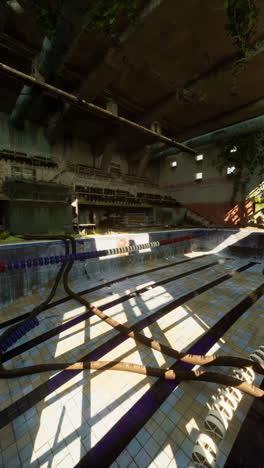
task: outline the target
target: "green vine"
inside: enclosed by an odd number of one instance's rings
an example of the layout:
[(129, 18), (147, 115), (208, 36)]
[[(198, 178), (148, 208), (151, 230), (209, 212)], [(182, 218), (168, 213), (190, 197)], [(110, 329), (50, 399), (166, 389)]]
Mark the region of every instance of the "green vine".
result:
[(253, 59), (264, 45), (264, 41), (258, 41), (254, 43), (252, 41), (254, 36), (257, 32), (259, 20), (259, 10), (256, 5), (256, 0), (224, 0), (224, 5), (228, 18), (228, 23), (226, 26), (227, 35), (231, 37), (233, 43), (238, 50), (239, 57), (233, 65), (232, 70), (233, 78), (232, 80), (231, 95), (238, 95), (238, 77), (241, 72), (245, 70), (247, 63)]
[(247, 183), (254, 174), (263, 178), (264, 170), (264, 131), (259, 131), (248, 134), (235, 137), (226, 142), (220, 153), (218, 154), (214, 163), (217, 169), (222, 173), (229, 167), (235, 167), (235, 171), (232, 176), (234, 184), (234, 188), (233, 192), (232, 201), (234, 201), (239, 190), (245, 192)]
[(36, 0), (28, 0), (28, 3), (30, 7), (35, 13), (37, 22), (45, 34), (49, 37), (50, 37), (54, 34), (56, 26), (56, 12), (47, 6), (44, 7), (43, 5)]
[(205, 92), (199, 89), (178, 88), (177, 88), (175, 92), (175, 98), (178, 102), (182, 103), (182, 102), (187, 104), (189, 103), (194, 104), (200, 104), (206, 102), (207, 96)]
[(231, 92), (231, 94), (235, 95), (238, 94), (238, 77), (241, 72), (245, 70), (247, 63), (251, 61), (260, 51), (264, 49), (264, 41), (262, 40), (263, 41), (258, 41), (251, 45), (251, 48), (248, 48), (245, 52), (245, 56), (235, 61), (232, 68), (233, 80)]
[(138, 9), (139, 0), (102, 0), (98, 2), (98, 3), (93, 13), (92, 13), (90, 21), (87, 26), (89, 29), (110, 34), (114, 40), (118, 40), (118, 32), (117, 25), (120, 15), (124, 14), (128, 19), (130, 23), (135, 22), (136, 18), (137, 9)]
[[(47, 36), (51, 36), (54, 33), (56, 25), (56, 12), (49, 7), (45, 6), (37, 0), (25, 0), (25, 6), (27, 5), (35, 14), (36, 19), (40, 27)], [(8, 8), (8, 0), (0, 0), (0, 8)]]
[[(90, 20), (87, 25), (87, 28), (94, 31), (103, 32), (110, 35), (114, 40), (118, 40), (118, 20), (123, 14), (129, 21), (129, 23), (134, 23), (136, 19), (139, 4), (139, 0), (98, 0), (94, 8), (91, 12)], [(57, 12), (51, 8), (42, 4), (39, 0), (25, 0), (25, 2), (35, 13), (36, 19), (39, 25), (47, 36), (52, 36), (55, 32)], [(8, 0), (0, 0), (0, 7), (6, 7), (8, 4)]]
[(252, 45), (251, 47), (253, 36), (256, 34), (258, 25), (259, 17), (259, 10), (256, 6), (256, 0), (224, 0), (224, 6), (226, 10), (228, 18), (228, 23), (226, 27), (227, 33), (231, 37), (234, 44), (238, 49), (240, 53), (241, 57), (245, 57), (252, 52)]

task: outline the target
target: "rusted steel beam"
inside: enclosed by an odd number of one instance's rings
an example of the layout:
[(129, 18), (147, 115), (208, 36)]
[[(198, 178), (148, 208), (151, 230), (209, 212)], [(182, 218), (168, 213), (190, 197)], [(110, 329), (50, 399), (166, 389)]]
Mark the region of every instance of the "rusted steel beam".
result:
[(113, 114), (105, 109), (88, 102), (87, 101), (56, 87), (44, 82), (40, 81), (33, 77), (17, 70), (5, 64), (0, 63), (0, 72), (7, 74), (29, 85), (41, 88), (45, 93), (65, 101), (83, 110), (91, 113), (103, 118), (105, 118), (117, 123), (131, 128), (148, 136), (172, 146), (178, 147), (181, 151), (193, 154), (198, 154), (195, 150), (172, 139), (157, 133), (137, 123)]

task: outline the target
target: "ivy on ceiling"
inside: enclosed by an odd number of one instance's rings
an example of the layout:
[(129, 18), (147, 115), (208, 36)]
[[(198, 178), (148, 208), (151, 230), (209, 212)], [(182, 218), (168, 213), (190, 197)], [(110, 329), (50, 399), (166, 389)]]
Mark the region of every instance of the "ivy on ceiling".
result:
[[(252, 42), (258, 28), (260, 12), (256, 5), (256, 0), (223, 0), (228, 20), (226, 27), (227, 34), (231, 39), (238, 51), (238, 58), (234, 63), (232, 68), (233, 78), (231, 93), (238, 94), (238, 76), (245, 68), (247, 63), (257, 54), (260, 49), (264, 47), (264, 41)], [(88, 29), (105, 33), (111, 36), (114, 41), (118, 42), (119, 38), (118, 24), (119, 20), (122, 16), (127, 18), (129, 24), (133, 24), (136, 20), (140, 0), (97, 0), (96, 5), (91, 12), (90, 19), (87, 25)], [(23, 5), (28, 5), (35, 14), (37, 22), (45, 34), (50, 37), (55, 33), (57, 12), (52, 9), (38, 0), (23, 0)], [(188, 102), (206, 102), (206, 94), (199, 91), (197, 96), (186, 87), (176, 91), (177, 101)], [(0, 7), (6, 6), (9, 0), (0, 0)]]
[[(105, 33), (110, 35), (114, 40), (118, 41), (118, 30), (117, 25), (119, 19), (122, 15), (128, 19), (129, 23), (134, 23), (136, 19), (139, 2), (139, 0), (100, 0), (96, 2), (96, 6), (91, 11), (90, 20), (87, 25), (87, 28), (91, 30)], [(47, 36), (52, 36), (55, 31), (57, 13), (59, 13), (38, 0), (24, 0), (23, 3), (29, 7), (35, 14), (36, 20), (41, 28)], [(4, 7), (8, 5), (9, 0), (0, 0), (0, 6)]]
[(252, 52), (252, 41), (255, 34), (256, 34), (259, 20), (259, 10), (256, 6), (256, 0), (224, 0), (224, 5), (228, 18), (228, 23), (226, 26), (227, 33), (231, 38), (234, 44), (237, 48), (241, 57), (247, 58), (245, 57)]
[[(257, 31), (259, 20), (259, 10), (256, 5), (256, 0), (224, 0), (224, 6), (227, 14), (228, 20), (226, 27), (227, 34), (230, 36), (234, 44), (238, 49), (240, 57), (246, 59), (256, 52), (257, 48), (264, 44), (256, 43), (252, 46), (252, 40)], [(139, 0), (98, 0), (91, 13), (91, 18), (87, 26), (90, 29), (107, 33), (117, 39), (117, 23), (122, 13), (129, 19), (129, 22), (135, 22), (137, 11), (139, 4)], [(35, 12), (39, 23), (46, 33), (50, 34), (54, 32), (56, 21), (56, 12), (52, 9), (38, 0), (23, 0), (23, 4), (28, 4)], [(9, 0), (0, 0), (0, 6), (4, 6), (8, 4)]]
[[(233, 64), (232, 69), (233, 79), (232, 83), (231, 94), (238, 94), (238, 75), (245, 69), (248, 62), (253, 59), (264, 46), (264, 41), (253, 41), (254, 37), (257, 32), (259, 21), (259, 10), (256, 5), (256, 0), (223, 0), (228, 20), (226, 27), (227, 34), (230, 37), (238, 52), (238, 57)], [(206, 102), (207, 94), (200, 90), (195, 93), (187, 87), (176, 91), (176, 97), (179, 102), (201, 103)]]
[(139, 5), (139, 0), (102, 0), (97, 3), (96, 8), (92, 11), (91, 18), (87, 26), (89, 29), (109, 34), (114, 40), (118, 41), (118, 30), (117, 26), (118, 20), (122, 14), (128, 19), (129, 23), (135, 23), (137, 14), (137, 10)]
[[(51, 8), (46, 5), (45, 6), (37, 0), (24, 0), (21, 2), (21, 6), (30, 8), (32, 12), (34, 12), (38, 25), (47, 36), (51, 36), (54, 34), (56, 25), (56, 19), (57, 15), (55, 11)], [(9, 5), (9, 0), (0, 0), (0, 8), (7, 8)]]
[[(228, 21), (225, 29), (238, 51), (238, 58), (234, 63), (232, 67), (233, 81), (231, 90), (231, 94), (238, 94), (238, 76), (245, 68), (247, 63), (255, 57), (260, 49), (264, 47), (264, 41), (259, 41), (253, 42), (254, 37), (257, 32), (259, 21), (259, 10), (256, 5), (256, 0), (224, 0), (224, 6), (227, 15)], [(177, 94), (178, 101), (195, 103), (196, 102), (206, 102), (206, 93), (200, 92), (201, 96), (193, 96), (188, 88), (182, 88), (181, 92)]]
[(34, 12), (38, 23), (45, 34), (49, 37), (50, 37), (54, 34), (56, 26), (56, 16), (57, 18), (56, 12), (49, 7), (48, 6), (44, 6), (36, 0), (28, 0), (28, 3), (30, 7)]
[(263, 181), (264, 169), (264, 131), (257, 131), (246, 135), (236, 136), (226, 142), (217, 156), (214, 162), (217, 169), (222, 173), (229, 167), (235, 167), (235, 171), (232, 176), (234, 184), (234, 188), (232, 198), (233, 200), (240, 189), (242, 194), (245, 190), (248, 182), (253, 175), (259, 176)]
[(224, 0), (224, 6), (227, 14), (228, 20), (226, 27), (227, 34), (231, 39), (238, 51), (238, 58), (234, 63), (232, 68), (233, 78), (233, 82), (231, 92), (231, 94), (238, 94), (238, 76), (246, 67), (247, 63), (253, 59), (264, 46), (264, 41), (259, 41), (253, 42), (253, 39), (258, 29), (260, 12), (256, 5), (256, 0)]

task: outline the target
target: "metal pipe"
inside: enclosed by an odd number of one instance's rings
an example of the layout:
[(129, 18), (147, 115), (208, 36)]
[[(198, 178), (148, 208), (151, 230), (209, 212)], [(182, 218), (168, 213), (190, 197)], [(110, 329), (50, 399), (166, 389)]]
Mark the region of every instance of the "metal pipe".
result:
[[(211, 144), (218, 143), (228, 139), (233, 138), (239, 135), (247, 134), (264, 128), (264, 115), (262, 115), (257, 117), (228, 126), (217, 130), (188, 140), (182, 143), (185, 145), (200, 146)], [(178, 154), (179, 152), (174, 150), (173, 148), (170, 148), (159, 152), (153, 155), (152, 159), (157, 159)]]
[(163, 135), (161, 135), (137, 123), (113, 114), (105, 109), (99, 107), (63, 90), (41, 81), (39, 81), (35, 78), (29, 75), (19, 71), (0, 62), (0, 72), (6, 73), (11, 76), (22, 81), (28, 85), (32, 85), (36, 88), (40, 88), (53, 97), (60, 98), (64, 101), (68, 102), (75, 106), (80, 108), (83, 110), (111, 120), (114, 122), (127, 126), (158, 140), (170, 145), (177, 147), (180, 151), (189, 153), (194, 155), (198, 154), (195, 150), (189, 147)]
[[(62, 67), (66, 57), (74, 43), (80, 35), (87, 22), (87, 16), (92, 10), (94, 2), (91, 0), (87, 1), (83, 0), (65, 0), (57, 17), (56, 22), (56, 29), (51, 38), (47, 37), (44, 38), (41, 51), (35, 60), (36, 72), (42, 76), (44, 81), (51, 82), (53, 81)], [(24, 86), (17, 100), (10, 119), (13, 125), (18, 128), (23, 128), (25, 118), (31, 107), (33, 102), (41, 95), (41, 89), (30, 86)]]

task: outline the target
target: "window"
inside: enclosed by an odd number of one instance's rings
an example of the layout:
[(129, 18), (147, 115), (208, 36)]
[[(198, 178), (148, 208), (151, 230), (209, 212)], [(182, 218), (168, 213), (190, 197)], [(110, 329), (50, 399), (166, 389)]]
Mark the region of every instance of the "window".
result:
[(203, 173), (201, 172), (197, 173), (196, 172), (196, 176), (195, 179), (198, 180), (202, 180), (203, 176)]
[(172, 161), (170, 164), (172, 168), (176, 168), (177, 166), (177, 161)]
[(236, 166), (231, 166), (233, 167), (228, 167), (227, 170), (227, 175), (230, 175), (234, 173), (236, 168), (234, 167)]
[(203, 154), (200, 154), (195, 156), (197, 162), (198, 161), (202, 161), (204, 157)]

